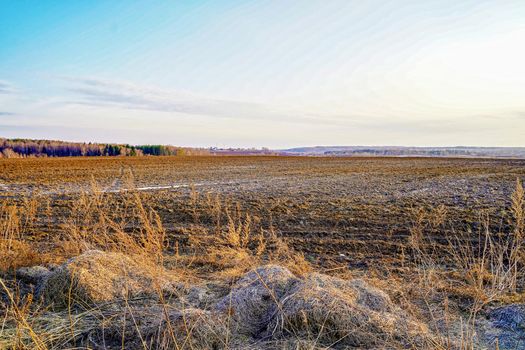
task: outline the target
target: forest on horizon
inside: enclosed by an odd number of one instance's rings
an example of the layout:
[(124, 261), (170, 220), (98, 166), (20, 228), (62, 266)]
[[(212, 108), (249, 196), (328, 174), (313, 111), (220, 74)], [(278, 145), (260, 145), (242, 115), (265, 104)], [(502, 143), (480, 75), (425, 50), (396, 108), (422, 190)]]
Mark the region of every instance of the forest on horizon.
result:
[(178, 147), (167, 145), (131, 145), (127, 144), (71, 142), (51, 140), (17, 139), (10, 139), (0, 138), (0, 158), (41, 157), (66, 157), (89, 156), (143, 156), (148, 155), (159, 156), (182, 155), (205, 155), (210, 154), (209, 149)]

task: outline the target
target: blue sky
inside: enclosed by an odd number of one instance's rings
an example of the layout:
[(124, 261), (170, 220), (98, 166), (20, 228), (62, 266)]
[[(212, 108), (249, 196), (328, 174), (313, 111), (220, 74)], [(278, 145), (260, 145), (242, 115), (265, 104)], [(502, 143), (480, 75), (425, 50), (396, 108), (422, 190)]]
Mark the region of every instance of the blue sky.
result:
[(525, 146), (525, 1), (354, 1), (350, 0), (212, 1), (0, 1), (0, 137), (26, 137), (89, 141), (140, 143), (163, 143), (191, 146), (289, 147), (307, 145), (464, 145)]

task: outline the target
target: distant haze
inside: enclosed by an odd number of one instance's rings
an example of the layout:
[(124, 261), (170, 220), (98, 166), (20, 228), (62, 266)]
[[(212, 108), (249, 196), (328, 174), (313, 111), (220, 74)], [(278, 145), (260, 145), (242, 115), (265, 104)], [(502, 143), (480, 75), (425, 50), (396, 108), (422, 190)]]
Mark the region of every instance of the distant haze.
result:
[(282, 154), (293, 155), (322, 156), (386, 156), (403, 157), (407, 156), (426, 157), (475, 157), (498, 158), (525, 158), (525, 147), (467, 147), (463, 146), (455, 147), (413, 147), (391, 146), (373, 147), (375, 146), (317, 146), (315, 147), (304, 147), (281, 150)]
[(500, 146), (524, 146), (525, 135), (525, 1), (374, 0), (194, 1), (0, 1), (0, 137), (10, 137), (146, 144), (167, 144), (198, 147), (266, 147), (277, 149), (317, 145)]

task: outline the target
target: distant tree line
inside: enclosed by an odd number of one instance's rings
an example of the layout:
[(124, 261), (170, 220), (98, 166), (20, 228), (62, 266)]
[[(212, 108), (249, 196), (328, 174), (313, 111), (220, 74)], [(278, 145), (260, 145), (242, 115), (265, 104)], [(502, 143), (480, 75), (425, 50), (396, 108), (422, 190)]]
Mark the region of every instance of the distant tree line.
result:
[[(438, 147), (434, 148), (424, 147), (415, 148), (405, 147), (393, 148), (389, 149), (387, 148), (380, 147), (376, 148), (366, 148), (342, 150), (332, 150), (324, 151), (321, 155), (330, 156), (411, 156), (434, 157), (508, 157), (525, 158), (525, 148), (515, 147)], [(302, 153), (306, 155), (307, 153)]]
[(139, 156), (150, 155), (154, 156), (177, 155), (206, 155), (211, 153), (208, 149), (188, 148), (160, 145), (147, 145), (135, 146), (127, 144), (110, 144), (69, 142), (49, 140), (15, 139), (10, 139), (0, 138), (0, 158), (33, 157), (67, 157), (90, 156)]
[(147, 155), (163, 156), (172, 155), (182, 155), (182, 150), (183, 149), (172, 146), (156, 145), (144, 145), (140, 146), (136, 146), (136, 149)]

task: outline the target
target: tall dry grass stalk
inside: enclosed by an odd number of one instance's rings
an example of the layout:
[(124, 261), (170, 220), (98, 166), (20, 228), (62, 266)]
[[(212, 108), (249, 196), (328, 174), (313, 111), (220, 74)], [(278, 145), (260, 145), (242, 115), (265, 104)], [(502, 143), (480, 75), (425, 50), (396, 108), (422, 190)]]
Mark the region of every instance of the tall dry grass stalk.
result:
[[(468, 317), (461, 320), (459, 349), (464, 350), (472, 350), (477, 348), (476, 320), (478, 315), (488, 304), (506, 299), (517, 292), (517, 288), (524, 279), (524, 267), (523, 242), (525, 231), (525, 194), (522, 184), (518, 179), (512, 196), (509, 212), (511, 219), (509, 223), (512, 228), (510, 234), (492, 231), (489, 213), (481, 212), (479, 216), (479, 231), (474, 234), (467, 230), (457, 230), (451, 225), (452, 229), (445, 230), (447, 244), (438, 250), (432, 236), (427, 232), (446, 223), (446, 211), (442, 209), (426, 210), (420, 209), (415, 212), (413, 224), (408, 241), (420, 274), (420, 284), (425, 286), (433, 295), (440, 289), (445, 289), (445, 297), (448, 301), (448, 293), (460, 294), (470, 300)], [(459, 279), (451, 279), (444, 274), (454, 270)], [(442, 284), (439, 289), (437, 283)]]
[[(240, 204), (218, 195), (200, 196), (190, 193), (190, 213), (195, 222), (184, 230), (188, 238), (189, 246), (193, 248), (188, 263), (192, 266), (202, 266), (206, 271), (218, 272), (220, 276), (232, 280), (258, 265), (266, 263), (280, 263), (287, 266), (297, 273), (303, 273), (312, 269), (300, 253), (293, 251), (282, 238), (278, 236), (272, 224), (264, 225), (260, 218), (244, 210)], [(196, 216), (200, 219), (195, 221)]]
[(39, 255), (30, 242), (31, 237), (30, 232), (36, 219), (38, 202), (36, 198), (39, 194), (35, 194), (33, 198), (24, 198), (18, 203), (9, 203), (5, 201), (0, 202), (0, 270), (15, 269), (20, 266), (25, 266), (29, 264), (36, 264), (40, 262), (43, 257)]
[(77, 255), (82, 252), (91, 249), (97, 249), (108, 251), (119, 252), (147, 257), (161, 265), (167, 243), (166, 233), (160, 216), (153, 208), (144, 203), (140, 193), (136, 191), (131, 175), (126, 181), (126, 190), (118, 199), (114, 195), (100, 189), (96, 182), (92, 183), (91, 191), (81, 193), (72, 205), (71, 214), (67, 219), (63, 236), (64, 242), (68, 242), (67, 247), (72, 255)]
[[(34, 329), (34, 326), (31, 321), (34, 315), (38, 315), (39, 309), (32, 310), (33, 302), (33, 295), (29, 294), (25, 298), (21, 298), (19, 292), (15, 292), (6, 285), (4, 281), (0, 277), (0, 293), (5, 295), (6, 302), (0, 301), (0, 306), (2, 306), (2, 311), (0, 314), (3, 318), (2, 326), (0, 330), (0, 347), (7, 349), (12, 348), (13, 350), (20, 349), (26, 349), (47, 350), (48, 348), (38, 331)], [(13, 324), (13, 328), (7, 329), (6, 324)]]
[(523, 266), (523, 249), (522, 247), (524, 242), (525, 228), (525, 194), (523, 186), (520, 180), (516, 179), (516, 188), (511, 198), (511, 212), (513, 220), (513, 235), (510, 246), (509, 262), (513, 271), (512, 272), (511, 288), (513, 292), (516, 292), (516, 288), (518, 280), (519, 269)]

